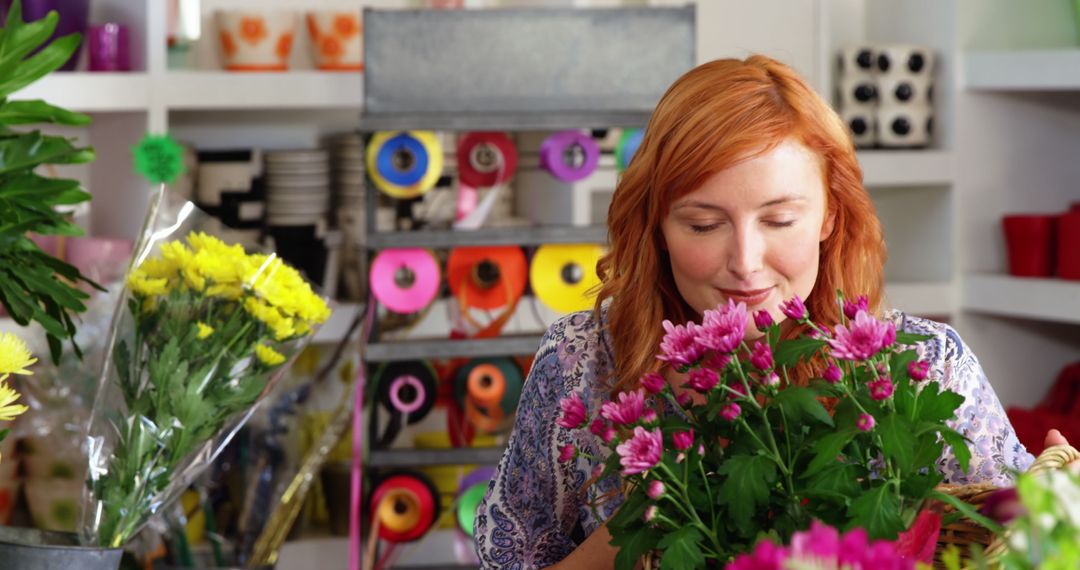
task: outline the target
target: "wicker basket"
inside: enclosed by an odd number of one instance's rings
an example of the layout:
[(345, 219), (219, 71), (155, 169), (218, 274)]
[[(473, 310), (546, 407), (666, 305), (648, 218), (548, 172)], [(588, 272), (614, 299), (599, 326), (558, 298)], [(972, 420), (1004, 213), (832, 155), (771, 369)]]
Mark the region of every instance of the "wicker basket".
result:
[[(985, 528), (967, 519), (961, 519), (955, 523), (942, 527), (935, 556), (935, 568), (944, 568), (940, 558), (948, 546), (955, 545), (960, 549), (962, 559), (966, 559), (971, 545), (976, 544), (981, 545), (993, 568), (996, 559), (1004, 553), (1005, 547), (1004, 537), (995, 535)], [(1080, 451), (1069, 445), (1061, 445), (1046, 448), (1027, 471), (1032, 473), (1063, 468), (1066, 464), (1080, 459)], [(999, 488), (988, 484), (969, 484), (967, 485), (939, 485), (938, 490), (953, 496), (977, 508), (981, 506), (988, 496)], [(944, 504), (941, 508), (943, 514), (950, 514), (956, 510), (952, 507)]]

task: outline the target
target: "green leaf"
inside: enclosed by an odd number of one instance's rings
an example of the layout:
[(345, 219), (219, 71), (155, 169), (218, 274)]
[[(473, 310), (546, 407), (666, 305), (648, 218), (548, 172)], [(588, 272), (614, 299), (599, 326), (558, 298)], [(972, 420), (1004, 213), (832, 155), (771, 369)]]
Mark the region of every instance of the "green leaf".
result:
[(815, 457), (802, 475), (804, 478), (812, 476), (827, 467), (837, 464), (837, 458), (850, 441), (854, 438), (857, 432), (855, 427), (847, 427), (838, 430), (817, 440), (813, 449)]
[(73, 164), (89, 162), (94, 159), (94, 153), (92, 149), (83, 149), (77, 148), (66, 138), (48, 135), (42, 135), (38, 130), (15, 138), (0, 139), (0, 174), (37, 167), (42, 164)]
[(618, 510), (608, 522), (608, 526), (613, 529), (617, 529), (624, 528), (641, 520), (645, 510), (650, 502), (643, 490), (639, 489), (637, 491), (630, 494), (620, 506)]
[(704, 538), (700, 532), (693, 526), (685, 526), (664, 536), (659, 542), (657, 546), (663, 553), (661, 559), (661, 570), (682, 570), (694, 568), (703, 568), (705, 563), (704, 555), (700, 544)]
[(737, 525), (748, 526), (755, 513), (758, 506), (764, 504), (768, 501), (771, 489), (776, 479), (776, 464), (765, 455), (737, 455), (729, 458), (718, 468), (718, 473), (727, 476), (720, 489), (718, 502), (728, 506)]
[(995, 534), (999, 534), (1003, 532), (1003, 528), (1001, 525), (979, 513), (972, 505), (951, 495), (936, 490), (932, 490), (929, 495), (930, 498), (946, 503), (952, 506), (966, 517), (988, 529)]
[(29, 85), (62, 66), (71, 56), (81, 43), (81, 34), (74, 33), (53, 40), (39, 52), (22, 61), (19, 65), (15, 66), (13, 72), (5, 76), (0, 81), (0, 96), (6, 97), (24, 87)]
[(9, 100), (0, 105), (0, 124), (7, 125), (15, 125), (39, 123), (43, 122), (47, 123), (72, 126), (84, 126), (91, 122), (90, 116), (85, 114), (71, 111), (51, 105), (41, 100)]
[(936, 382), (928, 382), (916, 397), (916, 421), (941, 422), (952, 419), (956, 411), (965, 400), (960, 394), (947, 390), (939, 392), (940, 385)]
[(896, 339), (897, 343), (905, 345), (913, 345), (932, 339), (932, 335), (919, 334), (901, 331), (896, 331)]
[(971, 453), (967, 445), (968, 441), (964, 436), (952, 429), (947, 427), (942, 427), (939, 432), (942, 437), (952, 450), (963, 472), (967, 473), (970, 463)]
[(610, 544), (619, 548), (615, 562), (615, 569), (633, 570), (640, 559), (647, 553), (655, 549), (660, 540), (662, 533), (659, 529), (646, 525), (642, 525), (637, 530), (618, 536), (613, 536)]
[(774, 354), (774, 359), (777, 368), (783, 366), (792, 367), (796, 365), (800, 359), (805, 360), (809, 359), (823, 348), (827, 344), (824, 340), (804, 338), (780, 342)]
[(889, 366), (893, 380), (905, 379), (909, 379), (908, 366), (909, 363), (917, 360), (918, 356), (916, 350), (906, 350), (892, 354), (890, 359)]
[(847, 528), (861, 527), (866, 529), (871, 539), (878, 539), (895, 540), (899, 532), (903, 530), (905, 525), (899, 514), (899, 504), (897, 496), (891, 492), (892, 488), (890, 484), (885, 483), (870, 490), (856, 499), (848, 510), (853, 517)]
[(880, 437), (885, 455), (895, 461), (902, 473), (907, 474), (912, 471), (917, 440), (913, 432), (914, 427), (908, 418), (895, 414), (888, 414), (881, 418), (875, 431)]
[(817, 392), (811, 388), (799, 387), (789, 387), (781, 390), (774, 401), (783, 409), (790, 421), (800, 418), (812, 419), (829, 426), (834, 425), (832, 417), (817, 398)]
[[(812, 499), (811, 508), (815, 500), (824, 501), (840, 506), (845, 510), (849, 505), (852, 498), (861, 492), (852, 466), (836, 463), (807, 478), (802, 493)], [(826, 511), (835, 512), (834, 508), (825, 508)], [(838, 521), (826, 521), (834, 524)]]

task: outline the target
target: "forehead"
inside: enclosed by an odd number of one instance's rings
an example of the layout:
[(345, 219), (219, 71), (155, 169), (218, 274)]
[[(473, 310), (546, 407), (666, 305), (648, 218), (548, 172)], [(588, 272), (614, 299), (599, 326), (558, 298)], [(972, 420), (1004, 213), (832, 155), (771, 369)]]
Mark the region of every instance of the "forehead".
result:
[(825, 197), (825, 187), (823, 167), (819, 156), (801, 143), (793, 139), (787, 139), (774, 147), (755, 154), (724, 169), (709, 177), (698, 187), (675, 199), (672, 204), (673, 208), (700, 202), (728, 205), (734, 204), (756, 206), (762, 205), (781, 197), (798, 197), (812, 203), (823, 201)]

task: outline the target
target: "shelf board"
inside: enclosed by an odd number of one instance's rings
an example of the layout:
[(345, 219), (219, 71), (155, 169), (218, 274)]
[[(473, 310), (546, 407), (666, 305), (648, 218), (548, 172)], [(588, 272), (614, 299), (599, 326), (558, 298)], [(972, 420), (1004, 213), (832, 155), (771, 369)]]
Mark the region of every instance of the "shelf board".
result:
[(952, 297), (952, 283), (920, 283), (896, 282), (894, 283), (886, 283), (886, 295), (891, 306), (912, 315), (929, 316), (951, 315), (955, 308)]
[(363, 74), (356, 72), (327, 72), (310, 70), (305, 71), (271, 72), (185, 71), (170, 71), (158, 83), (159, 96), (168, 110), (240, 110), (275, 109), (354, 109), (358, 112), (363, 108)]
[(553, 243), (599, 243), (603, 244), (607, 242), (607, 231), (605, 226), (576, 227), (572, 226), (547, 227), (484, 228), (473, 230), (425, 230), (401, 232), (384, 232), (368, 234), (366, 246), (371, 249), (414, 247), (428, 247), (437, 248), (469, 246), (516, 245), (526, 246)]
[(364, 350), (364, 359), (369, 362), (406, 361), (407, 360), (488, 357), (526, 355), (536, 354), (542, 335), (523, 335), (484, 339), (440, 340), (409, 340), (380, 342), (368, 344)]
[(972, 274), (963, 279), (962, 307), (968, 310), (995, 315), (1068, 323), (1080, 324), (1080, 281), (1070, 281), (1055, 279), (1011, 277), (1006, 275)]
[(356, 316), (363, 308), (363, 304), (357, 303), (340, 303), (332, 307), (332, 312), (330, 317), (316, 332), (311, 342), (316, 343), (338, 343), (345, 337), (353, 320)]
[(1007, 91), (1037, 91), (1080, 90), (1080, 49), (1057, 49), (1049, 50), (977, 51), (964, 53), (964, 85), (969, 89)]
[(53, 105), (80, 112), (117, 112), (146, 111), (150, 104), (150, 83), (147, 73), (140, 72), (55, 72), (13, 94), (11, 98), (16, 100), (35, 99), (42, 99)]
[(645, 127), (652, 112), (632, 111), (606, 111), (608, 112), (506, 113), (478, 114), (474, 113), (388, 114), (362, 114), (358, 128), (363, 131), (401, 130), (414, 129), (457, 131), (491, 130), (542, 131), (572, 129), (625, 127)]
[(365, 462), (365, 466), (379, 468), (393, 468), (454, 465), (496, 465), (502, 458), (505, 448), (501, 447), (478, 448), (468, 447), (443, 449), (406, 449), (374, 450), (370, 452), (369, 459)]
[(869, 188), (951, 185), (954, 177), (952, 152), (936, 150), (864, 150), (858, 152), (858, 159), (863, 171), (864, 185)]

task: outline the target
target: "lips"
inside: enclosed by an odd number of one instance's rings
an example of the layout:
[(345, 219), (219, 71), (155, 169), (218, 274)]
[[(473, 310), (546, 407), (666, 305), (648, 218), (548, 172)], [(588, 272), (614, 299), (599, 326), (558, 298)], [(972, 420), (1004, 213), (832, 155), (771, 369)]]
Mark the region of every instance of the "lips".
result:
[(749, 306), (760, 304), (770, 295), (774, 287), (748, 290), (726, 289), (718, 289), (725, 297), (734, 301), (737, 303), (742, 302)]

